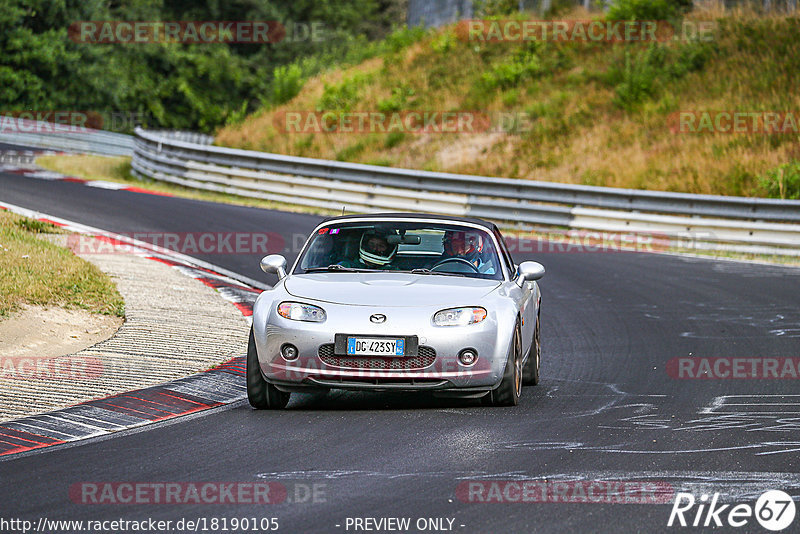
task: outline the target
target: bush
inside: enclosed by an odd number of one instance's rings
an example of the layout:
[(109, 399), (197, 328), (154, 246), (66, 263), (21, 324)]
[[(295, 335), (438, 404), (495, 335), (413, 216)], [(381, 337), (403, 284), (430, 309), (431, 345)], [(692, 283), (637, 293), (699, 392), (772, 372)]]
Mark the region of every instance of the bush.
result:
[(793, 199), (796, 200), (800, 199), (800, 161), (792, 161), (769, 171), (760, 177), (759, 183), (766, 193), (769, 198)]
[(392, 132), (387, 135), (384, 145), (385, 148), (390, 149), (400, 144), (404, 140), (405, 136), (404, 132)]
[(609, 78), (615, 86), (615, 93), (614, 104), (623, 109), (630, 111), (647, 98), (653, 95), (656, 89), (655, 84), (659, 74), (659, 66), (663, 57), (662, 49), (656, 46), (651, 46), (642, 52), (634, 53), (629, 50), (625, 50), (623, 64), (613, 65), (609, 72)]
[(510, 15), (514, 13), (518, 12), (519, 6), (518, 0), (477, 0), (474, 4), (474, 11), (476, 16), (485, 17)]
[(633, 49), (627, 47), (618, 55), (606, 74), (605, 79), (608, 84), (614, 87), (615, 93), (614, 104), (623, 109), (631, 111), (646, 99), (656, 95), (661, 82), (679, 79), (692, 72), (700, 70), (704, 67), (711, 55), (711, 46), (704, 43), (690, 43), (673, 48), (654, 43), (645, 49)]
[(419, 41), (427, 35), (428, 31), (424, 27), (418, 26), (410, 28), (406, 26), (401, 26), (387, 36), (383, 44), (386, 48), (386, 51), (391, 54), (397, 53), (411, 45)]
[(350, 161), (356, 158), (363, 152), (366, 147), (365, 143), (363, 141), (359, 141), (354, 144), (344, 148), (340, 151), (336, 153), (336, 160), (341, 161)]
[(497, 64), (488, 72), (483, 74), (482, 79), (484, 86), (488, 89), (493, 89), (497, 88), (508, 89), (517, 85), (526, 79), (533, 78), (543, 73), (545, 69), (539, 57), (533, 52), (529, 50), (524, 50), (507, 60)]
[(431, 49), (440, 54), (445, 55), (451, 51), (456, 46), (456, 37), (453, 31), (445, 31), (438, 37), (431, 42)]
[(379, 101), (377, 105), (378, 110), (384, 113), (396, 112), (408, 107), (409, 103), (409, 99), (413, 97), (416, 93), (413, 88), (405, 84), (395, 87), (392, 91), (392, 95), (390, 98)]
[(273, 72), (270, 95), (270, 103), (274, 105), (280, 105), (289, 101), (297, 95), (301, 90), (304, 84), (301, 67), (295, 63), (290, 65), (276, 67)]
[(335, 85), (324, 84), (324, 88), (323, 93), (317, 103), (317, 111), (350, 111), (359, 99), (361, 88), (369, 81), (371, 77), (363, 74), (357, 74)]
[(692, 0), (615, 0), (609, 9), (606, 16), (607, 20), (635, 20), (640, 21), (673, 20), (679, 18), (692, 8)]

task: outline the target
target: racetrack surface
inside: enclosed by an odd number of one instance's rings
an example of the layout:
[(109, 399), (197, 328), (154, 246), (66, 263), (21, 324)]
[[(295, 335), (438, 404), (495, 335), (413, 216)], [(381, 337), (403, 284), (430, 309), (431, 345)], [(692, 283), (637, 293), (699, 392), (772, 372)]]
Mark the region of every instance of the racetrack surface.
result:
[[(666, 363), (676, 357), (800, 358), (800, 269), (644, 253), (580, 253), (515, 253), (515, 261), (538, 260), (548, 268), (542, 286), (542, 383), (525, 389), (517, 408), (484, 408), (479, 403), (394, 394), (336, 392), (326, 395), (294, 395), (286, 411), (258, 412), (241, 403), (106, 438), (0, 461), (2, 517), (79, 520), (278, 517), (281, 532), (348, 532), (346, 518), (385, 517), (436, 518), (452, 518), (455, 532), (651, 532), (679, 530), (666, 527), (674, 491), (719, 494), (724, 503), (751, 503), (766, 489), (782, 489), (797, 499), (800, 493), (800, 381), (789, 379), (688, 380), (670, 377)], [(0, 172), (0, 200), (114, 232), (276, 232), (282, 235), (292, 257), (294, 234), (307, 234), (320, 217), (89, 187), (76, 183), (38, 180)], [(70, 499), (70, 486), (83, 482), (278, 482), (286, 486), (290, 498), (281, 504), (85, 504)], [(471, 481), (545, 480), (551, 481), (647, 481), (667, 490), (666, 504), (612, 504), (577, 502), (477, 503), (461, 490)], [(273, 282), (258, 269), (258, 254), (217, 254), (198, 257), (251, 278)], [(313, 483), (324, 493), (313, 502), (296, 502)], [(761, 528), (751, 519), (748, 532)]]
[(16, 152), (31, 151), (38, 151), (40, 152), (45, 150), (45, 149), (20, 145), (5, 143), (0, 142), (0, 151), (12, 151)]

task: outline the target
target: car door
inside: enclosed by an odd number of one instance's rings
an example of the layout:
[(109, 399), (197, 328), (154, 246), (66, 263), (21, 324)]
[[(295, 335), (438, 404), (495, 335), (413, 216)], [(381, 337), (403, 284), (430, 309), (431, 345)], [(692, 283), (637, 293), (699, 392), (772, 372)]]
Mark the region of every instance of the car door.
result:
[[(519, 313), (522, 319), (521, 324), (523, 347), (523, 353), (527, 354), (533, 341), (533, 338), (537, 311), (536, 306), (538, 299), (538, 288), (535, 281), (524, 283), (520, 289), (521, 293), (518, 302)], [(509, 251), (504, 238), (497, 227), (495, 225), (493, 232), (500, 246), (500, 250), (503, 261), (507, 263), (509, 272), (513, 282), (516, 278), (517, 274), (517, 265), (514, 261)]]

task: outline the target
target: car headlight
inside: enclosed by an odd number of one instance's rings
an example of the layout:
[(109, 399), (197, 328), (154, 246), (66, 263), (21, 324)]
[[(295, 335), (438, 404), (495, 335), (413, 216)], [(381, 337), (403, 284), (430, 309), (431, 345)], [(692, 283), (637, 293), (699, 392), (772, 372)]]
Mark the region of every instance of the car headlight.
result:
[(480, 307), (468, 307), (464, 308), (454, 308), (438, 311), (433, 317), (433, 323), (437, 326), (465, 326), (479, 323), (485, 320), (487, 313), (485, 309)]
[(326, 312), (321, 308), (316, 306), (294, 302), (282, 302), (278, 307), (278, 314), (286, 319), (311, 322), (324, 322), (326, 319)]

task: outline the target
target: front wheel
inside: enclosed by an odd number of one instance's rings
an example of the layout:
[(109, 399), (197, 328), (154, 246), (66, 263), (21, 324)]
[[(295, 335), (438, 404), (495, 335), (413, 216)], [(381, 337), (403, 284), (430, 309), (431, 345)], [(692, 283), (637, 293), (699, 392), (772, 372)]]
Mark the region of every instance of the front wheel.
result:
[(519, 324), (518, 322), (514, 332), (511, 349), (506, 365), (503, 378), (498, 388), (490, 392), (483, 399), (484, 403), (493, 406), (514, 406), (518, 405), (522, 387), (522, 352), (521, 333)]
[(252, 407), (258, 409), (280, 409), (285, 407), (288, 403), (290, 397), (290, 393), (281, 391), (271, 384), (266, 381), (261, 374), (255, 342), (253, 329), (251, 326), (249, 338), (247, 355), (246, 376), (246, 380), (248, 400)]
[(523, 385), (530, 386), (539, 384), (539, 374), (541, 355), (540, 332), (540, 320), (538, 315), (537, 315), (533, 342), (525, 365), (522, 374), (522, 379)]

